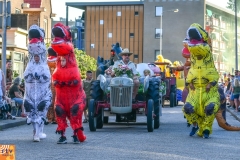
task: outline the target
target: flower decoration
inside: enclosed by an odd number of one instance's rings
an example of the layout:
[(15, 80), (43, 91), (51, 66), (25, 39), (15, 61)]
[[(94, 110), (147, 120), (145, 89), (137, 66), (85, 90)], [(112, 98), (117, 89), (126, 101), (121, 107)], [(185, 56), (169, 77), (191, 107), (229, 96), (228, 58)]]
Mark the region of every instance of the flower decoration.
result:
[(134, 77), (133, 76), (133, 73), (131, 68), (130, 68), (126, 65), (118, 65), (118, 68), (114, 68), (115, 75), (119, 77), (124, 76), (122, 75), (126, 75), (130, 78)]

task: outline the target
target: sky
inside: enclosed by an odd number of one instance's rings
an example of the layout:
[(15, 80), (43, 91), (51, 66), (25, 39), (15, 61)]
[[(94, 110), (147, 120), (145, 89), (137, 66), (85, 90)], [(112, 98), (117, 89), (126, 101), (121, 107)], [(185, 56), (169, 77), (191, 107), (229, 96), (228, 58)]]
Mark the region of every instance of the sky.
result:
[[(68, 2), (101, 2), (118, 1), (130, 1), (128, 0), (51, 0), (52, 4), (52, 12), (56, 14), (57, 14), (55, 18), (52, 19), (57, 20), (59, 20), (60, 16), (61, 17), (65, 18), (66, 16), (66, 7), (65, 3)], [(81, 16), (82, 12), (82, 10), (70, 7), (69, 8), (69, 20), (74, 20), (80, 16)], [(132, 1), (140, 1), (138, 0), (129, 0)]]
[[(58, 15), (53, 19), (55, 20), (59, 20), (60, 16), (61, 17), (65, 18), (66, 16), (66, 8), (65, 3), (68, 2), (101, 2), (118, 1), (130, 1), (128, 0), (51, 0), (52, 4), (52, 12)], [(81, 16), (82, 12), (82, 10), (70, 7), (69, 8), (69, 20), (73, 20), (73, 21), (80, 16)], [(228, 0), (205, 0), (224, 8), (225, 8)], [(133, 1), (140, 1), (138, 0), (130, 0)]]

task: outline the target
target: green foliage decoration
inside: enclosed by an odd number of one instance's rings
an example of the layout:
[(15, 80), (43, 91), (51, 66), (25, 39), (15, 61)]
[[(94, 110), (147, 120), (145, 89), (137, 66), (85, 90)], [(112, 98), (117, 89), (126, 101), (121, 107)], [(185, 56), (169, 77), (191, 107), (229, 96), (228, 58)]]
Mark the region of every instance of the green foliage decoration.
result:
[(75, 47), (74, 52), (77, 60), (79, 71), (80, 69), (81, 74), (81, 78), (84, 79), (86, 78), (86, 72), (89, 71), (96, 71), (97, 69), (97, 62), (95, 58), (88, 55), (87, 55), (85, 51), (79, 50), (76, 48)]

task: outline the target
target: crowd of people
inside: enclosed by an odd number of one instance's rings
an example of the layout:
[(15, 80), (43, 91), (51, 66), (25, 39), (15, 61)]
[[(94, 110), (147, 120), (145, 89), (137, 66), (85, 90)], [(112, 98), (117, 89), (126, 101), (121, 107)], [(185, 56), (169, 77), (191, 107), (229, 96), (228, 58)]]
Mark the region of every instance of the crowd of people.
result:
[[(13, 80), (12, 62), (9, 60), (7, 60), (6, 65), (6, 78), (5, 76), (2, 71), (1, 78), (1, 91), (2, 97), (0, 114), (0, 118), (3, 119), (12, 119), (14, 120), (16, 116), (22, 117), (26, 117), (25, 111), (23, 105), (24, 83), (21, 80), (21, 78), (17, 77), (14, 79)], [(15, 113), (13, 111), (13, 106), (16, 108)], [(20, 115), (18, 111), (22, 111)], [(14, 106), (13, 104), (14, 102)]]
[(229, 73), (224, 73), (222, 77), (221, 78), (220, 84), (219, 84), (224, 90), (225, 95), (227, 98), (228, 103), (227, 107), (232, 108), (237, 112), (240, 112), (240, 79), (240, 72), (239, 70), (235, 70), (235, 74), (233, 75), (232, 75)]

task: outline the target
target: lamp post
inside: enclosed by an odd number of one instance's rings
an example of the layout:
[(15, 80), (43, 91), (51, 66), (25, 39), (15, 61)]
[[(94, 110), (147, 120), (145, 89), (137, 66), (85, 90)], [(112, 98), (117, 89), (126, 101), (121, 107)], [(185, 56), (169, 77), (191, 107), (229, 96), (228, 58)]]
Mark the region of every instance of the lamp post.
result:
[(238, 42), (237, 27), (237, 18), (238, 20), (237, 13), (237, 0), (234, 1), (235, 7), (234, 5), (235, 9), (235, 70), (238, 70)]
[(160, 55), (162, 55), (162, 45), (163, 33), (162, 24), (163, 16), (163, 12), (177, 12), (180, 10), (178, 9), (174, 9), (163, 11), (163, 7), (161, 11), (161, 16), (160, 27), (161, 31), (160, 36)]

